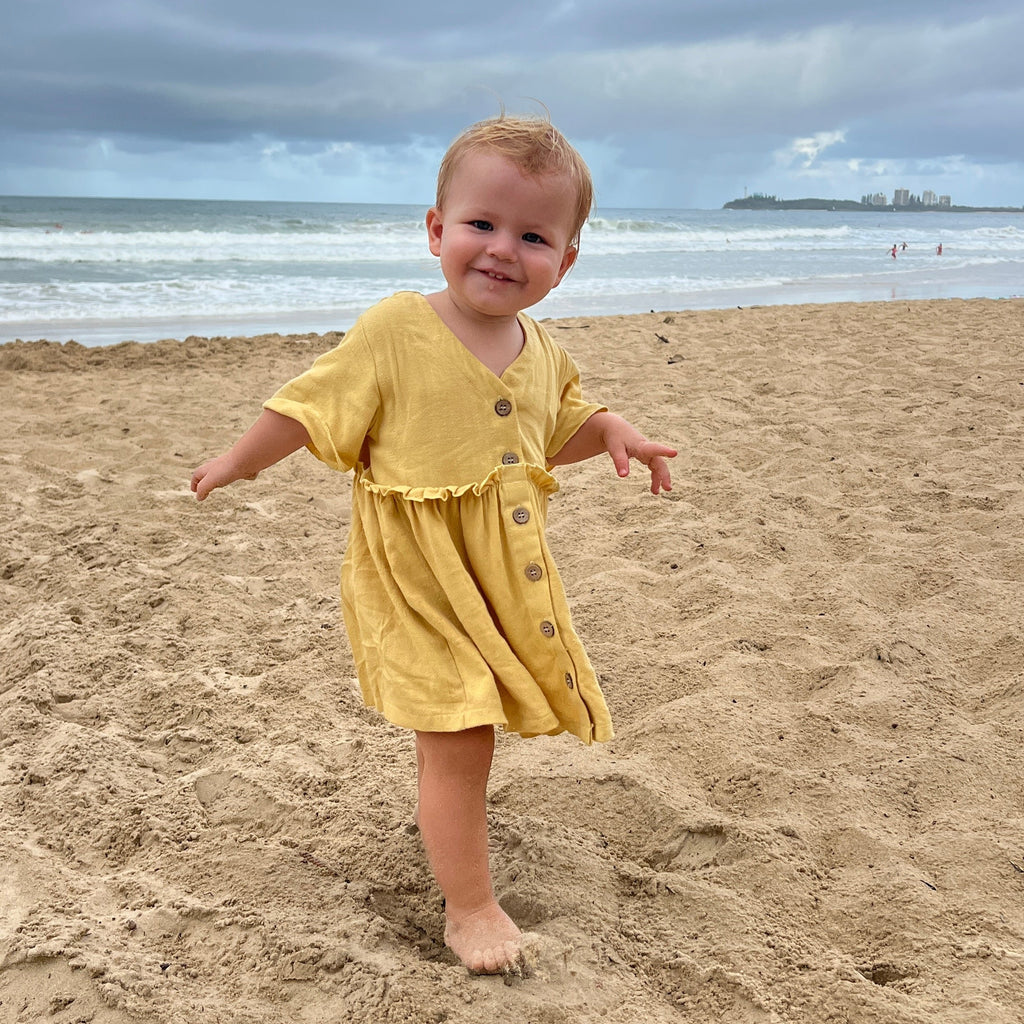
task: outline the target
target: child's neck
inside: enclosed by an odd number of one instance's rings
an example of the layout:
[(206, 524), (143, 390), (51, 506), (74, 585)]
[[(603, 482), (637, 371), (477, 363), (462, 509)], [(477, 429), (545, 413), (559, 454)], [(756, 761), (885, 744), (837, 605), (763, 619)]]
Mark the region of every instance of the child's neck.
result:
[(466, 315), (452, 300), (448, 290), (425, 295), (426, 300), (456, 338), (485, 366), (499, 378), (516, 359), (524, 346), (525, 336), (517, 314), (504, 318), (482, 320)]

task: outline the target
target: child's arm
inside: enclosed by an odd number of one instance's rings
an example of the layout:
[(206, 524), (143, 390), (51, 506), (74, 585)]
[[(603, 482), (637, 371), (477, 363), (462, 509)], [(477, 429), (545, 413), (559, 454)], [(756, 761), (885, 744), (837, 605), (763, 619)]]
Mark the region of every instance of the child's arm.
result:
[(677, 456), (676, 450), (647, 439), (632, 425), (620, 417), (607, 412), (599, 412), (590, 417), (550, 461), (552, 465), (562, 465), (582, 461), (604, 452), (609, 454), (620, 478), (628, 476), (630, 459), (636, 459), (649, 468), (651, 475), (651, 490), (655, 495), (661, 490), (671, 491), (671, 479), (666, 459)]
[(206, 462), (193, 472), (190, 486), (200, 502), (213, 490), (241, 479), (253, 479), (262, 471), (308, 443), (310, 439), (306, 428), (298, 421), (270, 410), (264, 410), (259, 418), (226, 453)]

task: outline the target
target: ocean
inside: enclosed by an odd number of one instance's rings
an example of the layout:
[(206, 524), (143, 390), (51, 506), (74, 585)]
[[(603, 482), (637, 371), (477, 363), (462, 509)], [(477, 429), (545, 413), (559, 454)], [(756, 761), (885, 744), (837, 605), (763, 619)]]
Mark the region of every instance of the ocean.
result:
[[(0, 341), (46, 339), (93, 345), (201, 336), (346, 330), (363, 309), (396, 290), (434, 291), (444, 286), (437, 260), (428, 253), (423, 219), (426, 206), (266, 202), (26, 197), (0, 197)], [(1021, 296), (1024, 291), (1024, 218), (1023, 214), (604, 209), (584, 228), (579, 261), (561, 285), (529, 312), (539, 318), (795, 303)]]

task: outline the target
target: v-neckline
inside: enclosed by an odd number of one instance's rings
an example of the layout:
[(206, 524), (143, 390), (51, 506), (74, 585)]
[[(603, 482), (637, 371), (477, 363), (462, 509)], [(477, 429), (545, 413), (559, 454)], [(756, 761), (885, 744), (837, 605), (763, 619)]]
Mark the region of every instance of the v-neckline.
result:
[(529, 333), (521, 318), (521, 313), (516, 314), (516, 322), (522, 334), (522, 345), (516, 355), (502, 371), (499, 375), (481, 359), (478, 355), (468, 348), (449, 326), (423, 293), (416, 293), (427, 307), (454, 344), (464, 353), (473, 364), (489, 375), (503, 384), (506, 384), (506, 376), (523, 358), (529, 346)]

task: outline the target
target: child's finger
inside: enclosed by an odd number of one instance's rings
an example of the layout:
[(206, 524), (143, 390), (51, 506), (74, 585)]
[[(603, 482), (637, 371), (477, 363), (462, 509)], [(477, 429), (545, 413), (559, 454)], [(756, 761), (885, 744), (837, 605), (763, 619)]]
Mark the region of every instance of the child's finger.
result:
[(196, 496), (197, 500), (202, 501), (218, 486), (215, 476), (204, 465), (194, 472), (190, 481), (190, 489)]
[(618, 475), (623, 478), (629, 476), (629, 463), (630, 457), (625, 445), (621, 444), (609, 446), (608, 453), (612, 460)]
[(652, 456), (659, 456), (667, 459), (676, 457), (678, 453), (677, 450), (661, 444), (655, 443), (651, 445), (652, 451)]
[(651, 475), (651, 490), (653, 494), (658, 494), (660, 490), (670, 491), (672, 489), (671, 484), (671, 478), (667, 463), (663, 457), (656, 456), (649, 462), (649, 467)]

